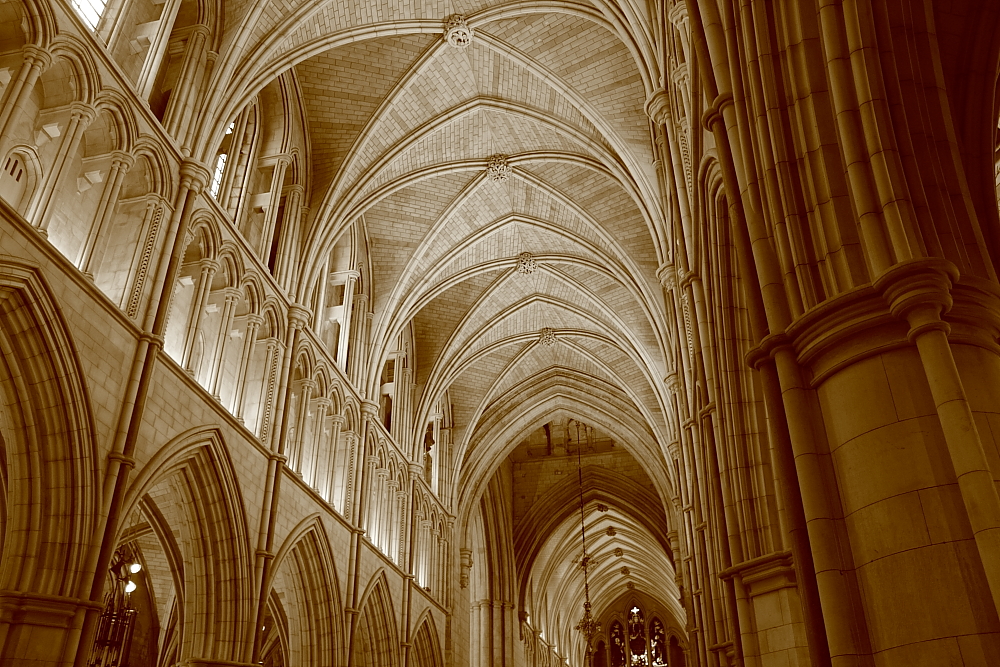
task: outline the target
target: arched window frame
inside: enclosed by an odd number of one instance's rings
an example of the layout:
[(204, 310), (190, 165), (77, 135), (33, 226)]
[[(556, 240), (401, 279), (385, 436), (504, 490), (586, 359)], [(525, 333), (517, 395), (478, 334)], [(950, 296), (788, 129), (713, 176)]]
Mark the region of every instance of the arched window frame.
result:
[(236, 121), (232, 121), (227, 129), (224, 139), (216, 156), (210, 188), (211, 195), (218, 200), (221, 187), (224, 179), (228, 157), (232, 149), (233, 137)]
[[(37, 155), (32, 147), (24, 146), (16, 146), (7, 153), (2, 162), (3, 171), (0, 175), (0, 179), (13, 178), (19, 183), (24, 182), (24, 189), (18, 201), (8, 201), (11, 207), (23, 215), (34, 196), (37, 184), (41, 173), (41, 169)], [(9, 172), (13, 169), (14, 173)]]
[[(258, 129), (260, 125), (257, 102), (253, 99), (227, 127), (227, 131), (216, 153), (213, 163), (213, 181), (210, 191), (222, 209), (230, 214), (233, 224), (238, 227), (242, 210), (245, 204), (249, 166), (255, 158), (259, 136)], [(218, 186), (214, 183), (218, 176)]]

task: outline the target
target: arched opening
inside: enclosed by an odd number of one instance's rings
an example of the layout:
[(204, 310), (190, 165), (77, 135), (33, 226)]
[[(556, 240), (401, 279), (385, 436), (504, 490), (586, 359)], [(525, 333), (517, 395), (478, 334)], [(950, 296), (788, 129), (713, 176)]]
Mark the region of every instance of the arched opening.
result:
[(444, 667), (439, 643), (432, 620), (428, 617), (419, 626), (412, 643), (412, 658), (411, 663), (416, 667)]
[(359, 617), (356, 632), (353, 663), (359, 667), (395, 667), (398, 663), (398, 654), (399, 638), (397, 634), (392, 604), (384, 581), (379, 580), (373, 586), (368, 594)]
[(148, 269), (148, 253), (152, 251), (164, 213), (165, 203), (156, 186), (155, 172), (149, 156), (140, 155), (123, 180), (117, 203), (114, 208), (109, 222), (98, 239), (94, 255), (90, 262), (90, 268), (97, 286), (124, 309), (127, 304), (133, 286)]
[(234, 391), (231, 411), (263, 442), (267, 442), (268, 430), (274, 410), (274, 390), (277, 384), (278, 368), (282, 352), (281, 335), (277, 316), (272, 309), (266, 309), (260, 319), (260, 323), (254, 333), (249, 326), (245, 335), (247, 345), (245, 362), (240, 373), (241, 377), (234, 384)]
[(112, 152), (120, 146), (121, 140), (115, 119), (108, 110), (102, 110), (87, 127), (74, 155), (69, 156), (60, 169), (61, 173), (55, 175), (59, 182), (50, 184), (58, 190), (41, 224), (47, 228), (50, 242), (68, 258), (79, 265), (81, 254), (94, 226), (95, 218), (102, 200), (112, 184), (111, 171)]
[(212, 283), (218, 264), (211, 258), (212, 248), (209, 231), (205, 225), (196, 228), (192, 238), (184, 252), (184, 258), (171, 297), (168, 317), (164, 339), (164, 350), (179, 364), (186, 367), (196, 340), (197, 325), (203, 308), (203, 302)]
[(38, 169), (37, 158), (29, 148), (25, 147), (12, 150), (5, 158), (0, 176), (0, 196), (18, 212), (23, 215), (35, 189), (38, 178)]

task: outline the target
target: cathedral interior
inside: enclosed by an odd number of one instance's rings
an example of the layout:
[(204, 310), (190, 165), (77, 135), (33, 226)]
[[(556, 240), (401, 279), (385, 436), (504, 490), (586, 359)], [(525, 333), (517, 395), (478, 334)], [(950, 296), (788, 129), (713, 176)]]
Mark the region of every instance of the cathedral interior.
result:
[(995, 667), (1000, 664), (1000, 3), (963, 0), (0, 0), (0, 666), (53, 667)]

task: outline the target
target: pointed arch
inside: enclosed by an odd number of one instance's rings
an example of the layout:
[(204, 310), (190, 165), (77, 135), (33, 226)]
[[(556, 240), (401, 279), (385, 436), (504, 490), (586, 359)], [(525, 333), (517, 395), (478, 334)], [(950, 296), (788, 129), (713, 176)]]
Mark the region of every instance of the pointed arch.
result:
[(174, 180), (170, 165), (170, 161), (161, 145), (151, 135), (141, 135), (136, 140), (133, 153), (135, 157), (146, 156), (148, 164), (149, 191), (167, 199), (172, 199), (174, 192)]
[(181, 434), (159, 449), (156, 455), (138, 473), (126, 494), (124, 516), (129, 516), (141, 500), (145, 506), (154, 505), (177, 540), (184, 562), (183, 584), (187, 623), (183, 644), (190, 655), (217, 660), (239, 660), (252, 626), (251, 617), (253, 595), (251, 555), (243, 500), (229, 451), (218, 429), (199, 427)]
[(272, 593), (280, 597), (287, 615), (286, 642), (289, 663), (315, 665), (324, 664), (342, 664), (344, 655), (343, 615), (339, 581), (328, 535), (317, 512), (303, 519), (286, 538), (275, 558), (272, 578), (269, 583)]
[(428, 608), (417, 622), (418, 629), (414, 634), (412, 643), (410, 664), (414, 667), (443, 667), (444, 664), (437, 631), (432, 617)]
[(13, 262), (0, 262), (0, 445), (6, 453), (7, 495), (5, 541), (0, 559), (0, 586), (3, 590), (74, 598), (90, 582), (84, 580), (83, 564), (97, 514), (99, 485), (94, 421), (74, 340), (49, 288), (36, 268)]
[(361, 610), (354, 645), (354, 654), (352, 663), (358, 667), (394, 667), (399, 664), (398, 646), (400, 641), (393, 607), (384, 568), (380, 568), (372, 578), (362, 598)]

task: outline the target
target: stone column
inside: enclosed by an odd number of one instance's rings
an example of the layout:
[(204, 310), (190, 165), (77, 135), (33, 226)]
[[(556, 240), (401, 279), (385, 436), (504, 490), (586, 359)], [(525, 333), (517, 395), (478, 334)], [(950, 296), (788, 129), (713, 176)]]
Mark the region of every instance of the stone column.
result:
[[(152, 39), (141, 70), (136, 81), (135, 88), (139, 96), (144, 100), (148, 101), (160, 70), (163, 57), (167, 50), (174, 23), (179, 9), (182, 4), (181, 0), (168, 0), (163, 4), (158, 21), (157, 30)], [(108, 40), (109, 45), (113, 40)]]
[(306, 444), (305, 435), (308, 417), (311, 407), (312, 394), (317, 385), (315, 381), (307, 378), (300, 381), (300, 386), (298, 412), (295, 418), (294, 426), (295, 430), (294, 439), (288, 454), (289, 465), (295, 473), (302, 474), (302, 464), (303, 450)]
[(194, 115), (202, 82), (207, 73), (207, 41), (211, 31), (208, 26), (199, 24), (192, 27), (187, 42), (181, 72), (174, 86), (163, 120), (163, 126), (181, 145), (185, 145), (189, 126)]
[(312, 417), (314, 425), (312, 434), (313, 446), (312, 458), (307, 483), (319, 492), (320, 482), (320, 462), (321, 450), (327, 449), (324, 446), (326, 438), (326, 416), (332, 403), (330, 399), (324, 396), (320, 396), (314, 400), (316, 414)]
[(384, 480), (383, 491), (384, 495), (383, 502), (385, 507), (384, 511), (383, 526), (384, 534), (383, 538), (384, 552), (391, 560), (395, 561), (398, 553), (398, 547), (396, 539), (399, 518), (397, 497), (400, 487), (399, 480)]
[(365, 380), (366, 360), (363, 358), (367, 350), (366, 326), (368, 313), (368, 305), (369, 299), (367, 293), (355, 294), (353, 311), (351, 315), (350, 334), (350, 345), (351, 353), (347, 359), (348, 377), (354, 387), (364, 386)]
[(340, 336), (336, 361), (339, 367), (346, 372), (348, 355), (350, 347), (352, 324), (352, 310), (357, 282), (360, 278), (360, 272), (352, 270), (348, 272), (344, 288), (344, 295)]
[(270, 198), (265, 215), (258, 255), (263, 263), (267, 264), (272, 243), (282, 191), (282, 187), (286, 170), (290, 163), (290, 158), (287, 154), (265, 158), (269, 160), (275, 160), (274, 168), (271, 181)]
[(64, 171), (67, 163), (77, 152), (85, 131), (96, 117), (97, 112), (91, 105), (75, 102), (71, 106), (70, 119), (50, 169), (43, 176), (35, 191), (40, 195), (34, 200), (34, 204), (25, 217), (35, 223), (42, 234), (47, 235), (51, 205), (55, 195), (61, 193), (58, 184), (65, 176)]
[(481, 641), (480, 662), (481, 667), (493, 667), (492, 654), (493, 634), (491, 626), (491, 615), (492, 605), (488, 599), (479, 600), (478, 606), (480, 625), (480, 637)]
[[(3, 591), (0, 595), (0, 663), (7, 665), (30, 665), (40, 667), (60, 667), (72, 661), (74, 640), (78, 639), (78, 627), (74, 628), (74, 623), (84, 610), (96, 615), (104, 607), (100, 602), (29, 592)], [(89, 651), (89, 644), (84, 649), (82, 645), (76, 649)]]
[(242, 297), (241, 291), (234, 288), (226, 288), (225, 293), (225, 298), (223, 310), (220, 320), (220, 325), (209, 375), (206, 379), (205, 386), (218, 401), (219, 398), (219, 389), (222, 378), (228, 344), (231, 337), (231, 329), (236, 308)]
[(389, 532), (388, 525), (391, 521), (391, 508), (388, 501), (387, 484), (389, 470), (385, 468), (377, 468), (375, 472), (377, 480), (375, 484), (371, 498), (372, 502), (372, 527), (369, 531), (371, 541), (382, 553), (388, 555), (390, 551), (386, 543)]
[(404, 367), (399, 367), (401, 362), (408, 362), (405, 354), (400, 354), (395, 357), (396, 369), (394, 383), (394, 392), (392, 410), (392, 434), (397, 443), (407, 451), (412, 451), (412, 440), (409, 427), (411, 420), (409, 407), (410, 399), (411, 371), (408, 365)]
[(304, 187), (298, 183), (286, 187), (286, 197), (282, 227), (280, 231), (278, 255), (274, 272), (275, 278), (278, 283), (290, 296), (298, 278), (296, 271), (298, 267), (297, 259), (299, 255), (299, 235), (301, 231), (301, 220), (303, 213), (302, 200), (304, 193)]
[(190, 366), (194, 347), (201, 324), (203, 314), (211, 288), (212, 279), (219, 267), (218, 261), (204, 258), (201, 262), (201, 270), (192, 301), (192, 307), (186, 327), (185, 344), (181, 362), (182, 367), (191, 375), (194, 371)]
[(10, 147), (11, 131), (19, 113), (24, 113), (24, 106), (33, 91), (39, 77), (52, 63), (52, 57), (48, 50), (29, 44), (22, 48), (22, 64), (17, 76), (9, 85), (0, 104), (0, 155), (4, 155)]
[(336, 414), (330, 417), (331, 426), (330, 447), (330, 454), (328, 458), (328, 472), (326, 490), (326, 497), (327, 501), (343, 514), (344, 510), (344, 504), (342, 500), (337, 504), (336, 499), (337, 467), (339, 461), (340, 435), (344, 420), (342, 415)]
[[(243, 399), (245, 391), (245, 384), (249, 367), (256, 342), (257, 331), (264, 320), (261, 316), (252, 313), (247, 315), (244, 333), (244, 338), (239, 365), (234, 383), (234, 392), (229, 409), (242, 423), (243, 409)], [(266, 374), (267, 367), (266, 363), (264, 369)]]
[[(134, 164), (135, 160), (130, 154), (115, 150), (113, 154), (110, 170), (94, 220), (76, 265), (89, 277), (93, 278), (93, 270), (92, 261), (97, 246), (103, 239), (106, 226), (114, 214), (120, 190), (124, 180), (129, 170)], [(106, 245), (106, 240), (101, 245)]]

